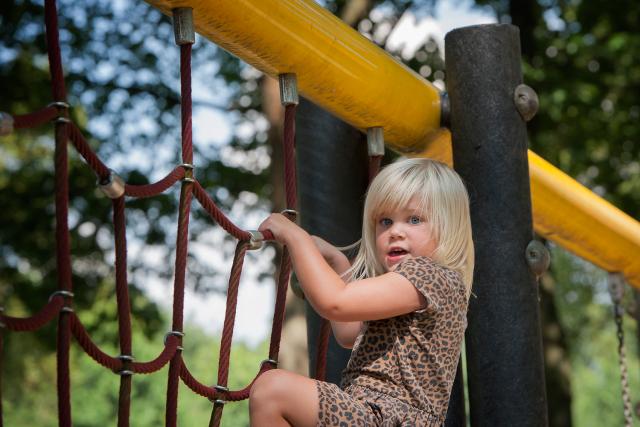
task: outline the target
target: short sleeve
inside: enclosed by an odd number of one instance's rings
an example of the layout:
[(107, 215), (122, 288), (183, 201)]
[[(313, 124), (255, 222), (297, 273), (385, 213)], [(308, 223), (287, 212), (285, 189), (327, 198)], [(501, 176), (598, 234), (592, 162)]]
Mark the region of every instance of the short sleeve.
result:
[(456, 284), (451, 282), (454, 277), (459, 277), (457, 274), (446, 268), (437, 264), (428, 257), (418, 257), (405, 260), (393, 271), (409, 280), (425, 298), (427, 302), (427, 306), (424, 311), (439, 311), (450, 300)]

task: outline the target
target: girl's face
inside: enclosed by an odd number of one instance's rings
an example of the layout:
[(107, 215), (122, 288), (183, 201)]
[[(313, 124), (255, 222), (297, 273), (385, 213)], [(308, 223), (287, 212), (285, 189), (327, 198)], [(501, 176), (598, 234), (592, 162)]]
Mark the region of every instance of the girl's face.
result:
[(407, 206), (399, 209), (383, 212), (376, 220), (375, 232), (376, 236), (376, 254), (380, 263), (384, 266), (386, 271), (392, 271), (394, 267), (404, 259), (425, 256), (431, 257), (437, 246), (437, 242), (433, 238), (430, 224), (418, 209), (418, 203), (412, 198)]

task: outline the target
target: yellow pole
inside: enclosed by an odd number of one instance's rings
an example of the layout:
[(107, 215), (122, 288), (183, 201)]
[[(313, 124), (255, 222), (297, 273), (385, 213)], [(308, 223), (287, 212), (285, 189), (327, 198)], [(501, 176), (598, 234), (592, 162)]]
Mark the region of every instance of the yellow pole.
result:
[(427, 145), (440, 128), (440, 99), (438, 89), (320, 6), (311, 0), (146, 0), (152, 5), (171, 17), (173, 7), (192, 7), (195, 27), (198, 33), (272, 77), (285, 73), (296, 73), (299, 91), (307, 98), (360, 130), (375, 126), (384, 127), (385, 140), (390, 147), (402, 152)]
[[(415, 156), (433, 157), (452, 164), (450, 132), (440, 127), (440, 103), (439, 90), (311, 0), (146, 0), (168, 16), (175, 7), (193, 7), (195, 26), (199, 33), (263, 72), (274, 77), (282, 73), (296, 73), (300, 92), (309, 99), (357, 128), (383, 127), (386, 145), (397, 151)], [(640, 224), (529, 150), (532, 203), (535, 231), (607, 271), (623, 273), (630, 284), (640, 289)]]

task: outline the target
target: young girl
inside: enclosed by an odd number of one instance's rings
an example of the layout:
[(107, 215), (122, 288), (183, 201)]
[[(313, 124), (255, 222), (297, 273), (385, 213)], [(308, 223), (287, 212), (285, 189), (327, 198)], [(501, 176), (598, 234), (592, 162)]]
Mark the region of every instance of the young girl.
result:
[(253, 385), (250, 398), (251, 425), (258, 427), (294, 426), (441, 426), (444, 422), (465, 329), (467, 304), (471, 286), (474, 258), (467, 192), (459, 176), (445, 164), (425, 159), (410, 159), (396, 162), (382, 170), (371, 184), (365, 203), (362, 238), (359, 252), (352, 266), (344, 255), (325, 241), (310, 235), (280, 214), (273, 214), (260, 225), (260, 230), (271, 230), (277, 240), (288, 247), (294, 268), (308, 301), (321, 316), (331, 320), (334, 335), (341, 345), (353, 350), (340, 387), (281, 370), (272, 370), (261, 375)]

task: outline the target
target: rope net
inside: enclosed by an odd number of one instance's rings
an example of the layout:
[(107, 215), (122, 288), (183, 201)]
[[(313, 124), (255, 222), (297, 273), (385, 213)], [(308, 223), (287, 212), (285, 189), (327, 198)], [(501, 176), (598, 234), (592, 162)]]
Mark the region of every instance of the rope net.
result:
[[(146, 185), (125, 184), (93, 151), (78, 126), (69, 119), (59, 42), (56, 0), (45, 0), (45, 23), (53, 102), (45, 108), (28, 114), (11, 116), (14, 129), (36, 127), (54, 120), (55, 126), (55, 227), (57, 278), (57, 288), (40, 311), (30, 317), (18, 318), (0, 313), (0, 328), (18, 332), (34, 331), (57, 319), (57, 389), (59, 426), (72, 426), (69, 357), (71, 338), (98, 364), (120, 375), (118, 426), (129, 426), (132, 378), (134, 374), (151, 374), (169, 364), (165, 417), (167, 426), (176, 426), (179, 380), (187, 385), (193, 392), (210, 400), (213, 404), (210, 426), (219, 426), (225, 402), (247, 399), (254, 380), (264, 372), (277, 367), (287, 290), (292, 264), (285, 246), (277, 279), (277, 290), (268, 357), (261, 364), (253, 381), (240, 390), (229, 390), (227, 384), (229, 375), (230, 357), (240, 278), (246, 252), (259, 244), (254, 233), (240, 229), (220, 210), (195, 177), (193, 171), (191, 78), (191, 53), (193, 40), (180, 43), (181, 105), (181, 154), (183, 164), (177, 166), (159, 181)], [(112, 200), (115, 249), (115, 277), (120, 355), (108, 355), (96, 345), (73, 309), (73, 290), (68, 219), (69, 205), (68, 141), (97, 176), (100, 187)], [(143, 362), (135, 361), (132, 355), (132, 329), (127, 277), (125, 197), (138, 198), (152, 197), (162, 193), (180, 181), (181, 187), (178, 214), (172, 318), (172, 328), (166, 335), (163, 349), (154, 359)], [(206, 385), (191, 374), (182, 356), (185, 283), (190, 211), (194, 198), (214, 221), (237, 240), (228, 286), (226, 308), (219, 356), (217, 384), (213, 386)], [(286, 212), (291, 220), (296, 207), (295, 136), (296, 103), (286, 103), (285, 108), (284, 133)], [(324, 379), (330, 323), (323, 319), (316, 369), (316, 378)], [(372, 160), (370, 176), (374, 176), (379, 166), (379, 158)], [(270, 232), (264, 232), (261, 240), (274, 240)], [(2, 427), (2, 407), (0, 398), (0, 427)], [(0, 358), (3, 343), (0, 332)]]

